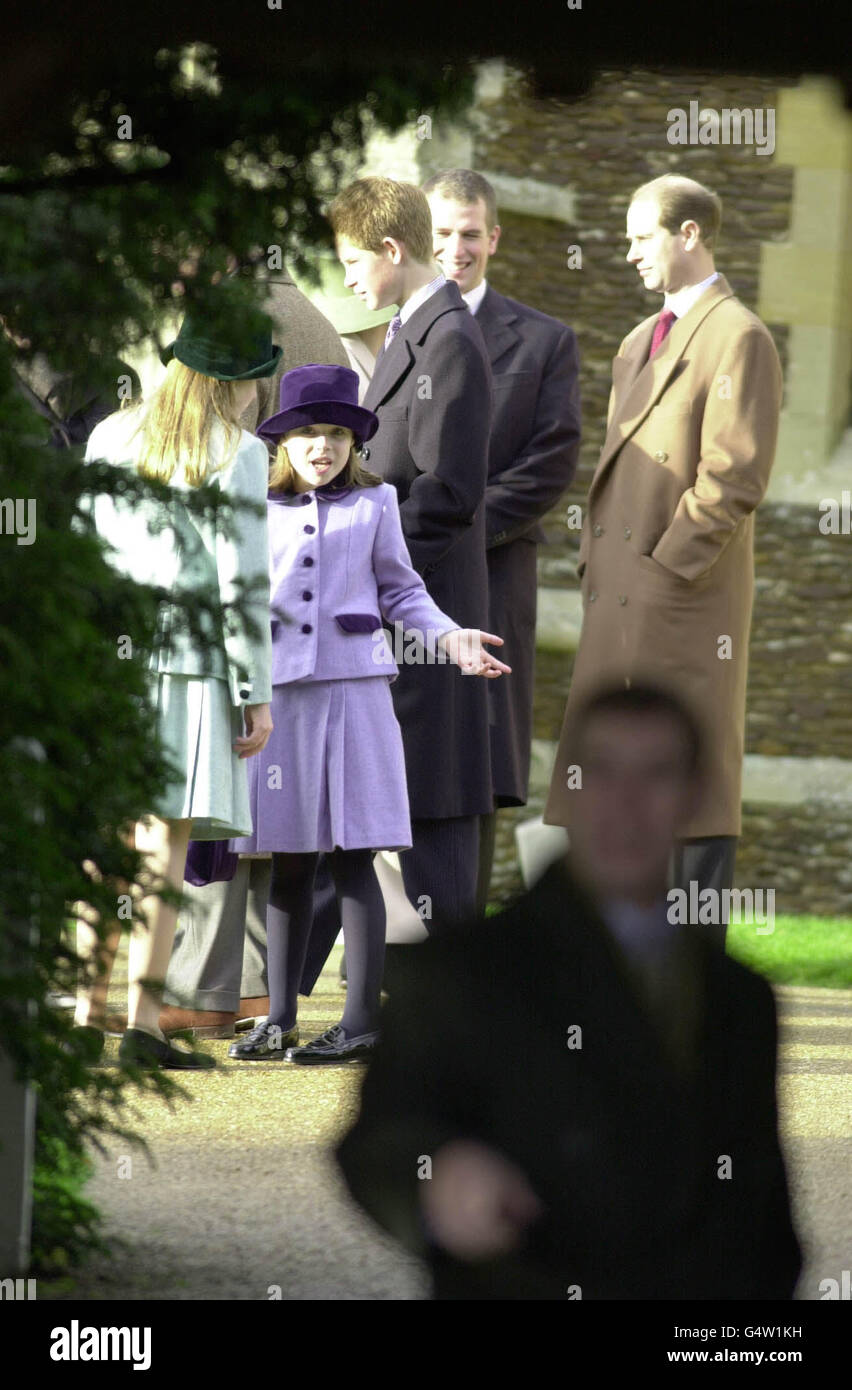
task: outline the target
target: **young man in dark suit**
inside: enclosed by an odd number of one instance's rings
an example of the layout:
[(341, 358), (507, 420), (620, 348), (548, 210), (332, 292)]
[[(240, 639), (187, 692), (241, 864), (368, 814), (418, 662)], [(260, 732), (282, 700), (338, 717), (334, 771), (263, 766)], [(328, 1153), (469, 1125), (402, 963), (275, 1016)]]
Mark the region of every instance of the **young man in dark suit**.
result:
[[(370, 446), (369, 468), (397, 487), (403, 530), (411, 558), (435, 602), (463, 626), (482, 629), (489, 625), (484, 506), (492, 408), (491, 374), (482, 336), (469, 314), (457, 286), (445, 278), (433, 258), (431, 217), (425, 195), (413, 185), (375, 177), (357, 180), (334, 199), (328, 211), (347, 285), (372, 310), (395, 302), (400, 310), (391, 321), (363, 405), (377, 413), (380, 426)], [(405, 891), (429, 928), (468, 916), (475, 907), (480, 816), (492, 809), (492, 795), (486, 683), (469, 680), (448, 666), (430, 661), (423, 647), (414, 648), (397, 633), (395, 644), (402, 656), (399, 676), (392, 688), (405, 749), (413, 844), (400, 858)]]
[(580, 437), (579, 359), (573, 329), (533, 308), (497, 293), (486, 279), (489, 260), (497, 250), (500, 236), (494, 187), (483, 177), (470, 169), (451, 169), (434, 175), (423, 185), (432, 213), (434, 253), (445, 275), (455, 282), (483, 334), (494, 380), (494, 405), (485, 500), (485, 539), (489, 586), (489, 628), (504, 637), (506, 658), (512, 666), (512, 680), (493, 682), (489, 691), (494, 811), (481, 819), (478, 906), (484, 912), (493, 861), (497, 807), (527, 804), (534, 687), (538, 544), (546, 538), (540, 522), (571, 482), (577, 465)]
[(380, 1224), (431, 1263), (437, 1298), (789, 1300), (801, 1266), (776, 1125), (776, 1011), (768, 983), (728, 957), (697, 927), (681, 926), (667, 894), (669, 856), (677, 829), (703, 789), (706, 766), (695, 719), (666, 691), (615, 686), (593, 696), (575, 715), (569, 747), (577, 770), (571, 804), (571, 861), (554, 863), (525, 898), (505, 912), (414, 948), (384, 1011), (383, 1037), (364, 1082), (359, 1117), (337, 1151), (351, 1193)]

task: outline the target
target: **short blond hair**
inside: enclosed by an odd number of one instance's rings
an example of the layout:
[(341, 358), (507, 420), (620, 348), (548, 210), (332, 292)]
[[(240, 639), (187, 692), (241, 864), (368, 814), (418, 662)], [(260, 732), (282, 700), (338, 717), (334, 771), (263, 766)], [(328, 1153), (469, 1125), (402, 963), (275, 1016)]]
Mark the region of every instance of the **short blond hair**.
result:
[(685, 220), (695, 221), (699, 228), (701, 241), (708, 250), (714, 249), (721, 228), (722, 204), (717, 194), (687, 176), (671, 174), (661, 176), (637, 188), (632, 195), (631, 202), (642, 201), (655, 202), (659, 208), (659, 224), (673, 235), (678, 231)]
[(368, 176), (354, 182), (336, 196), (327, 209), (326, 214), (336, 237), (345, 237), (358, 247), (377, 253), (381, 252), (384, 239), (390, 237), (404, 244), (411, 257), (418, 262), (427, 263), (434, 259), (431, 215), (426, 195), (413, 184), (376, 176)]

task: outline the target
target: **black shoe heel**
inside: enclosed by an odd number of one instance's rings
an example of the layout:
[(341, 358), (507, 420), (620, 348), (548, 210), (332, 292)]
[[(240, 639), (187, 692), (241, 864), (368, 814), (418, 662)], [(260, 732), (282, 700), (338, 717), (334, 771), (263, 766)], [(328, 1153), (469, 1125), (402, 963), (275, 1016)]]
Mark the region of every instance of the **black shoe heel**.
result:
[(158, 1039), (140, 1029), (129, 1028), (125, 1033), (119, 1048), (119, 1059), (123, 1062), (144, 1067), (187, 1070), (202, 1070), (216, 1068), (215, 1058), (200, 1052), (187, 1052), (173, 1047), (169, 1042)]

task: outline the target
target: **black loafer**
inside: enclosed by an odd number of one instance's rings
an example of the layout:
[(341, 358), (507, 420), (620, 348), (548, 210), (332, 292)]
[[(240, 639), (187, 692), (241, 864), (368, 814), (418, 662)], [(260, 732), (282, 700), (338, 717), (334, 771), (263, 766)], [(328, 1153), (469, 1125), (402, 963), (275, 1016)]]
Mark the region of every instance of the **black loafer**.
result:
[(238, 1060), (283, 1060), (288, 1049), (298, 1043), (299, 1037), (298, 1025), (286, 1031), (264, 1019), (243, 1038), (229, 1047), (228, 1057)]
[(379, 1039), (378, 1031), (368, 1033), (350, 1038), (346, 1036), (340, 1025), (335, 1025), (324, 1033), (304, 1046), (290, 1049), (287, 1054), (287, 1059), (295, 1063), (308, 1064), (348, 1061), (366, 1058), (374, 1049)]
[(136, 1028), (128, 1028), (119, 1047), (119, 1059), (124, 1062), (143, 1067), (173, 1069), (211, 1069), (216, 1066), (215, 1059), (205, 1053), (185, 1051), (174, 1047), (168, 1042)]

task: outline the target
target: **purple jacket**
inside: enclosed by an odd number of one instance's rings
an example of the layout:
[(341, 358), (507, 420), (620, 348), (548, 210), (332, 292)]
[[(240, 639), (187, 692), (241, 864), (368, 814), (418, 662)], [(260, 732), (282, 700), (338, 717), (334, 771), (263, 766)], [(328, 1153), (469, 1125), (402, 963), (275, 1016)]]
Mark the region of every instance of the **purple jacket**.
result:
[(431, 600), (421, 577), (413, 570), (402, 532), (396, 488), (383, 482), (380, 486), (314, 490), (300, 494), (268, 493), (268, 521), (272, 632), (272, 684), (385, 675), (394, 679), (399, 669), (382, 631), (382, 621), (422, 632), (427, 648), (433, 648), (435, 636), (460, 627)]

